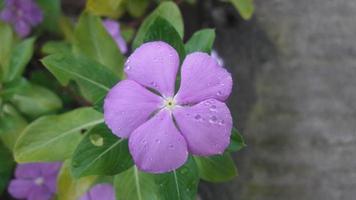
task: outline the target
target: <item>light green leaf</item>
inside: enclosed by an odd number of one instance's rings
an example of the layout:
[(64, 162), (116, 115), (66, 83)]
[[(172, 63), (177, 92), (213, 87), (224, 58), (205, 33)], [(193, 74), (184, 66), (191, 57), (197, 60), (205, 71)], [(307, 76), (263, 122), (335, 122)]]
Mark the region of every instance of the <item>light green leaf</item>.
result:
[(135, 17), (139, 17), (143, 15), (145, 12), (149, 4), (149, 0), (129, 0), (127, 3), (127, 9), (131, 16)]
[(60, 0), (36, 0), (36, 1), (39, 5), (41, 8), (44, 14), (43, 20), (41, 27), (42, 27), (46, 30), (52, 32), (58, 32), (59, 30), (59, 26), (58, 26), (61, 13), (61, 4)]
[(8, 64), (9, 62), (12, 49), (13, 41), (13, 34), (12, 30), (10, 26), (0, 21), (0, 37), (1, 41), (0, 50), (0, 80), (4, 80), (9, 69), (8, 68)]
[(0, 143), (0, 184), (0, 197), (2, 193), (7, 186), (7, 184), (12, 174), (12, 170), (15, 164), (12, 157), (11, 153), (2, 143), (1, 145), (1, 140)]
[(100, 18), (92, 15), (88, 13), (84, 12), (80, 17), (78, 24), (75, 30), (74, 53), (81, 54), (93, 59), (112, 70), (117, 76), (121, 77), (123, 73), (123, 66), (124, 58), (121, 53), (116, 43), (106, 30), (103, 25)]
[(215, 30), (213, 29), (202, 29), (202, 30), (195, 32), (185, 45), (186, 53), (188, 54), (196, 51), (205, 52), (210, 54), (215, 38)]
[[(96, 15), (109, 17), (112, 18), (116, 18), (120, 16), (124, 13), (124, 11), (126, 0), (88, 0), (86, 4), (86, 9), (92, 13)], [(130, 1), (132, 0), (128, 0)]]
[(69, 82), (69, 80), (75, 80), (79, 86), (81, 91), (85, 98), (94, 103), (103, 98), (110, 89), (112, 87), (118, 82), (118, 78), (109, 70), (98, 63), (88, 58), (79, 56), (76, 58), (69, 54), (56, 54), (45, 57), (42, 62), (47, 68), (59, 81), (63, 85), (67, 85)]
[(230, 0), (231, 2), (239, 12), (242, 17), (246, 20), (249, 20), (252, 16), (254, 12), (254, 5), (253, 0)]
[(159, 200), (158, 186), (155, 182), (155, 175), (142, 172), (138, 170), (136, 165), (128, 170), (119, 174), (115, 176), (114, 181), (114, 185), (116, 192), (116, 199), (119, 200)]
[(228, 146), (227, 151), (232, 152), (240, 150), (246, 146), (247, 146), (244, 141), (242, 136), (238, 131), (237, 129), (233, 127), (231, 134), (231, 138), (229, 148)]
[(158, 41), (163, 41), (169, 44), (176, 49), (179, 55), (181, 60), (183, 60), (185, 56), (185, 51), (183, 42), (174, 28), (168, 21), (163, 18), (159, 17), (157, 17), (152, 24), (146, 33), (146, 35), (143, 42), (155, 41), (160, 40)]
[(41, 117), (30, 124), (24, 131), (19, 138), (15, 146), (15, 160), (20, 163), (29, 162), (42, 162), (61, 161), (66, 159), (71, 156), (75, 148), (83, 137), (83, 133), (92, 127), (103, 122), (103, 118), (102, 114), (90, 108), (79, 108), (64, 114)]
[(15, 45), (10, 57), (9, 65), (8, 70), (9, 68), (7, 75), (6, 73), (5, 81), (7, 81), (8, 82), (20, 77), (24, 71), (25, 68), (31, 59), (33, 54), (35, 38), (28, 38), (30, 39), (26, 39)]
[(201, 157), (195, 156), (194, 158), (198, 167), (200, 176), (203, 180), (214, 182), (221, 182), (230, 180), (234, 178), (237, 174), (237, 170), (233, 161), (229, 153), (224, 153), (223, 155), (219, 155), (207, 157)]
[(58, 196), (58, 200), (78, 200), (94, 183), (97, 179), (97, 177), (95, 176), (89, 176), (78, 179), (73, 177), (70, 170), (70, 160), (66, 160), (63, 164), (58, 176), (57, 180)]
[(93, 128), (89, 132), (81, 142), (76, 149), (73, 155), (71, 168), (74, 176), (79, 177), (90, 175), (114, 175), (119, 173), (129, 168), (133, 165), (133, 162), (128, 149), (128, 143), (126, 139), (121, 139), (117, 137), (107, 128), (105, 124), (100, 124)]
[(143, 43), (146, 36), (147, 32), (158, 16), (168, 21), (175, 29), (179, 35), (182, 40), (184, 33), (184, 26), (181, 14), (179, 9), (175, 3), (171, 2), (163, 2), (143, 21), (133, 42), (133, 48), (135, 49)]
[(17, 139), (21, 133), (25, 128), (27, 125), (27, 121), (17, 112), (15, 108), (8, 104), (4, 104), (0, 110), (0, 138), (3, 142), (4, 145), (11, 150), (12, 150), (15, 144)]
[(68, 42), (62, 41), (48, 41), (42, 46), (41, 51), (43, 54), (47, 55), (59, 53), (66, 53), (71, 51), (71, 46)]
[(160, 194), (162, 195), (162, 199), (167, 200), (195, 200), (198, 186), (199, 178), (198, 170), (193, 158), (189, 158), (186, 164), (177, 170), (168, 173), (156, 175), (156, 182), (159, 186)]

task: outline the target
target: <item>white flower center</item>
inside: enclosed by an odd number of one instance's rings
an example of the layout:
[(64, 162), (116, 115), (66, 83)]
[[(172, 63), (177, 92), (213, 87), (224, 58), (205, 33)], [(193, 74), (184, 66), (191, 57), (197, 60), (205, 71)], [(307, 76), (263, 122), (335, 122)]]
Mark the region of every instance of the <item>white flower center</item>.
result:
[(164, 101), (164, 107), (168, 109), (169, 110), (173, 110), (176, 105), (176, 102), (174, 98), (172, 97), (167, 97), (169, 98), (165, 98)]
[(44, 182), (44, 178), (43, 177), (39, 177), (34, 180), (34, 181), (36, 185), (42, 185)]

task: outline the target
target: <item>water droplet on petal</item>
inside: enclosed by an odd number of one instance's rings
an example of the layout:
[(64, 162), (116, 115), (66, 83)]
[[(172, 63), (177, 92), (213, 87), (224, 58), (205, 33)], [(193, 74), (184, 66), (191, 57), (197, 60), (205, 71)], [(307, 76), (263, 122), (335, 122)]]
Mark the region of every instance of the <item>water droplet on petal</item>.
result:
[(218, 119), (217, 118), (216, 116), (211, 116), (209, 120), (210, 123), (216, 123)]
[(103, 146), (104, 142), (104, 141), (103, 137), (97, 134), (93, 134), (89, 136), (91, 143), (96, 146)]
[(210, 106), (209, 110), (212, 111), (216, 111), (217, 107), (217, 106), (213, 104), (213, 105)]
[(174, 149), (174, 145), (173, 144), (169, 144), (169, 148), (172, 149)]
[(222, 96), (222, 92), (220, 91), (218, 91), (217, 94), (218, 96)]
[(219, 125), (221, 125), (221, 126), (225, 124), (225, 122), (226, 121), (223, 120), (219, 121)]
[(158, 139), (154, 140), (157, 142), (155, 143), (159, 143), (158, 144), (162, 142)]
[(140, 141), (143, 143), (141, 144), (147, 144), (147, 141), (145, 140)]
[(197, 120), (200, 120), (201, 119), (201, 115), (200, 114), (196, 114), (194, 118)]

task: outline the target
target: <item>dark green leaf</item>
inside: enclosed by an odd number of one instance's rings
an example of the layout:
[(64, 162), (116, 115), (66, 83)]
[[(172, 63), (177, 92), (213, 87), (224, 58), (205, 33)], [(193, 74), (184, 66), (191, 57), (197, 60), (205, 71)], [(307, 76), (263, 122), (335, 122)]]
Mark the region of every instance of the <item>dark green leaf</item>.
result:
[(134, 17), (138, 17), (142, 16), (145, 12), (149, 4), (149, 0), (129, 0), (127, 3), (127, 9), (130, 14)]
[(219, 155), (207, 157), (201, 157), (195, 156), (194, 158), (198, 167), (200, 176), (203, 180), (214, 182), (221, 182), (230, 180), (234, 178), (237, 174), (237, 170), (233, 161), (229, 153), (224, 153), (223, 155)]
[(67, 85), (69, 82), (69, 80), (75, 80), (79, 86), (82, 93), (86, 98), (92, 102), (96, 102), (102, 98), (110, 89), (113, 86), (118, 82), (118, 78), (110, 71), (98, 63), (85, 57), (79, 56), (76, 58), (71, 55), (61, 54), (56, 54), (45, 57), (42, 62), (55, 77), (59, 80), (62, 85)]
[(184, 27), (182, 17), (180, 12), (179, 9), (175, 3), (171, 2), (163, 2), (158, 6), (156, 10), (155, 10), (143, 21), (133, 42), (133, 48), (135, 49), (142, 44), (145, 40), (146, 35), (152, 24), (153, 24), (157, 17), (160, 17), (168, 21), (174, 28), (182, 40), (184, 33)]
[(71, 51), (71, 45), (68, 43), (64, 41), (51, 41), (47, 42), (42, 46), (41, 51), (43, 54), (47, 55), (59, 53), (66, 53)]
[(106, 16), (112, 18), (116, 18), (123, 14), (125, 12), (124, 11), (126, 0), (87, 0), (86, 7), (87, 10), (96, 15), (102, 16)]
[(0, 21), (0, 38), (1, 42), (0, 49), (0, 80), (4, 80), (9, 69), (8, 68), (8, 64), (9, 62), (12, 49), (13, 41), (13, 34), (12, 30), (10, 26)]
[(231, 138), (229, 147), (227, 148), (227, 152), (228, 151), (232, 152), (237, 151), (241, 149), (246, 146), (246, 145), (241, 134), (239, 133), (237, 129), (233, 127), (231, 134)]
[(96, 16), (91, 15), (85, 12), (81, 15), (77, 26), (75, 30), (74, 52), (81, 54), (93, 59), (112, 70), (117, 75), (121, 78), (123, 71), (123, 66), (124, 58), (121, 53), (116, 43), (106, 30), (103, 25), (100, 18)]
[(254, 12), (254, 5), (253, 0), (230, 0), (231, 2), (239, 12), (242, 17), (246, 20), (249, 20), (252, 16)]
[(44, 18), (43, 16), (44, 21), (42, 22), (42, 26), (45, 30), (53, 32), (58, 32), (59, 30), (58, 28), (59, 20), (61, 13), (61, 4), (60, 0), (36, 0), (39, 5), (43, 11), (44, 13)]
[(107, 128), (105, 124), (100, 124), (93, 128), (89, 132), (86, 136), (81, 142), (76, 149), (73, 155), (71, 168), (74, 176), (79, 177), (90, 175), (114, 175), (119, 173), (131, 167), (133, 164), (128, 148), (128, 143), (126, 139), (121, 139), (117, 137)]
[(102, 114), (90, 108), (80, 108), (64, 114), (41, 117), (30, 124), (23, 132), (19, 138), (15, 146), (15, 160), (20, 163), (27, 162), (47, 162), (64, 160), (70, 157), (86, 131), (92, 127), (103, 122), (103, 118)]
[(1, 140), (0, 143), (0, 184), (0, 196), (6, 187), (8, 182), (11, 177), (12, 173), (12, 170), (15, 164), (12, 157), (11, 153), (6, 147), (1, 144)]
[(158, 186), (155, 182), (155, 175), (142, 172), (138, 170), (136, 165), (128, 170), (115, 176), (114, 182), (114, 186), (116, 191), (116, 199), (119, 200), (160, 200), (158, 190)]
[(184, 45), (179, 35), (172, 25), (166, 20), (164, 18), (158, 17), (157, 17), (151, 25), (147, 32), (146, 31), (146, 35), (144, 38), (143, 42), (156, 41), (163, 41), (169, 44), (176, 49), (179, 55), (181, 60), (183, 60), (185, 56), (185, 52)]
[[(199, 181), (199, 177), (198, 170), (193, 158), (189, 158), (186, 164), (177, 170), (168, 173), (156, 175), (156, 184), (158, 184), (160, 193), (162, 195), (162, 199), (167, 200), (195, 200)], [(142, 198), (145, 199), (147, 198)]]
[(210, 54), (210, 53), (212, 49), (215, 38), (215, 30), (213, 29), (204, 29), (194, 33), (193, 35), (188, 41), (185, 45), (186, 53), (188, 54), (196, 51), (205, 52)]

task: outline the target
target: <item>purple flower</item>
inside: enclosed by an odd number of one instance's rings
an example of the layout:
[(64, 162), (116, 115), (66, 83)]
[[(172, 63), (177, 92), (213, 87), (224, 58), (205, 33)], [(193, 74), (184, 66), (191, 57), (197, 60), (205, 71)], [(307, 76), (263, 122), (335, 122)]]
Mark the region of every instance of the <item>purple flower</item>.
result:
[(99, 200), (97, 199), (104, 200), (115, 200), (115, 193), (113, 187), (109, 184), (98, 184), (93, 187), (78, 200)]
[(127, 46), (126, 42), (122, 36), (121, 33), (120, 28), (120, 24), (116, 21), (107, 19), (103, 21), (104, 26), (108, 32), (112, 37), (115, 41), (121, 52), (121, 53), (125, 54), (127, 51)]
[(53, 196), (56, 191), (56, 182), (57, 176), (61, 163), (31, 163), (29, 164), (21, 164), (17, 165), (15, 173), (15, 179), (11, 181), (8, 190), (11, 195), (15, 198), (19, 199), (36, 200), (50, 200)]
[(4, 9), (0, 12), (0, 19), (8, 23), (12, 24), (15, 30), (20, 37), (25, 37), (30, 33), (32, 25), (33, 26), (35, 26), (39, 24), (43, 19), (42, 11), (41, 10), (33, 0), (5, 0), (5, 5)]
[(232, 125), (232, 119), (230, 111), (223, 101), (227, 99), (231, 92), (232, 84), (232, 79), (230, 74), (215, 61), (212, 57), (205, 53), (197, 52), (187, 55), (181, 67), (181, 82), (179, 91), (174, 96), (176, 77), (180, 62), (178, 54), (171, 46), (164, 42), (157, 41), (146, 43), (136, 49), (128, 59), (125, 65), (125, 71), (127, 79), (120, 82), (111, 89), (105, 99), (104, 106), (104, 114), (105, 122), (115, 135), (124, 138), (129, 138), (129, 148), (136, 165), (143, 171), (155, 173), (161, 173), (173, 170), (184, 164), (187, 159), (188, 151), (195, 155), (208, 156), (222, 153), (229, 144)]
[(216, 50), (213, 49), (211, 52), (211, 57), (212, 57), (217, 61), (220, 66), (224, 66), (224, 61), (219, 55)]

